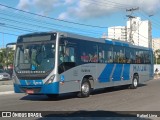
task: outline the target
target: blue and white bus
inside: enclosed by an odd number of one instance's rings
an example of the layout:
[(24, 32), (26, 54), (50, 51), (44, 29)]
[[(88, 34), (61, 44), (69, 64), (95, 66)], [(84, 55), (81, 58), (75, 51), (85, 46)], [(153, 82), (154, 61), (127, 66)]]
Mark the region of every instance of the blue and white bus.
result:
[(88, 37), (70, 33), (62, 32), (48, 32), (44, 33), (35, 33), (23, 35), (18, 37), (16, 44), (16, 49), (14, 61), (14, 68), (13, 72), (14, 88), (15, 93), (40, 94), (44, 94), (50, 97), (55, 97), (60, 94), (65, 93), (73, 92), (77, 92), (79, 97), (89, 97), (91, 90), (102, 88), (109, 87), (124, 85), (130, 85), (131, 88), (137, 88), (138, 84), (145, 82), (152, 79), (153, 75), (153, 53), (151, 49), (143, 47), (133, 45), (127, 42), (118, 41), (114, 40), (108, 40), (100, 38), (96, 38)]

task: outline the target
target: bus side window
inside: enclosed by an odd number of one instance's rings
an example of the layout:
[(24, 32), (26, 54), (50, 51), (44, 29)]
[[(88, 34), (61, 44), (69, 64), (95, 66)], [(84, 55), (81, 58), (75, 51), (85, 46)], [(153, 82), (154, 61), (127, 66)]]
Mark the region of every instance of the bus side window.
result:
[(74, 49), (73, 47), (67, 47), (64, 52), (64, 58), (61, 58), (65, 61), (63, 62), (75, 62)]
[(73, 47), (69, 47), (69, 50), (70, 62), (75, 62), (75, 52)]

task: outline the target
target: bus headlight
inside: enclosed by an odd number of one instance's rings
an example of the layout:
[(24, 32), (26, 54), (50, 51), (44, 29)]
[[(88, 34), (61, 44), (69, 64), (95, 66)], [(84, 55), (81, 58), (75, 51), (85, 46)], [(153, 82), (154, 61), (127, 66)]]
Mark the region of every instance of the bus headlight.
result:
[(45, 83), (45, 84), (49, 84), (53, 83), (55, 76), (56, 75), (51, 76)]

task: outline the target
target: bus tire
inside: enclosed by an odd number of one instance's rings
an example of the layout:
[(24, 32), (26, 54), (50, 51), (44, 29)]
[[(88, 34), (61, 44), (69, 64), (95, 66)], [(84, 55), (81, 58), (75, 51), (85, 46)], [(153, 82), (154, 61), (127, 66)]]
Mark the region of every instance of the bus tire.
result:
[(91, 86), (89, 80), (85, 78), (84, 79), (81, 84), (81, 90), (78, 94), (78, 97), (85, 98), (85, 97), (89, 97), (90, 95), (91, 90)]
[(132, 80), (132, 84), (130, 86), (131, 89), (136, 89), (138, 87), (139, 79), (137, 75), (134, 75), (133, 79)]
[(47, 97), (50, 99), (57, 99), (59, 95), (57, 94), (47, 94)]

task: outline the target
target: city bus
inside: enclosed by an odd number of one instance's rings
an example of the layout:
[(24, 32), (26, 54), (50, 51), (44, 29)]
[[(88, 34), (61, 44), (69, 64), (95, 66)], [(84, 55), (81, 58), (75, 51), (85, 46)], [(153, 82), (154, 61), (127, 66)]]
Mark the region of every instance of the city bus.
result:
[(80, 97), (88, 97), (92, 90), (123, 85), (127, 85), (134, 89), (138, 87), (138, 85), (152, 79), (153, 77), (153, 54), (152, 49), (133, 45), (128, 42), (121, 41), (117, 40), (112, 40), (100, 38), (94, 38), (71, 33), (63, 32), (43, 32), (39, 33), (33, 33), (19, 36), (16, 43), (16, 48), (14, 60), (14, 68), (13, 73), (14, 89), (15, 93), (39, 94), (39, 95), (43, 94), (53, 98), (58, 96), (60, 94), (74, 92)]

